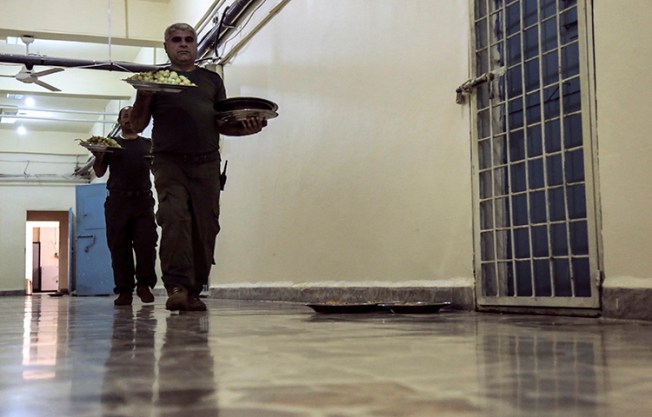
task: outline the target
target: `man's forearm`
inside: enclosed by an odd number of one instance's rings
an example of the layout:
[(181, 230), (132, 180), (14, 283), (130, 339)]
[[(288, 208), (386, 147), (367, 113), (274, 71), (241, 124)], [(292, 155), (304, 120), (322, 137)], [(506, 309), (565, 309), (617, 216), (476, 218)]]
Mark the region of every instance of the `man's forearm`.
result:
[(132, 129), (136, 132), (140, 133), (148, 126), (151, 116), (151, 108), (152, 94), (144, 94), (139, 91), (130, 114), (130, 121)]
[(97, 177), (101, 177), (105, 174), (107, 167), (105, 163), (104, 162), (103, 155), (100, 153), (94, 155), (95, 159), (93, 165), (93, 169)]
[(257, 118), (252, 118), (244, 121), (239, 124), (228, 124), (218, 120), (218, 129), (219, 133), (224, 135), (231, 136), (242, 136), (251, 135), (260, 132), (267, 124), (266, 120), (261, 119)]

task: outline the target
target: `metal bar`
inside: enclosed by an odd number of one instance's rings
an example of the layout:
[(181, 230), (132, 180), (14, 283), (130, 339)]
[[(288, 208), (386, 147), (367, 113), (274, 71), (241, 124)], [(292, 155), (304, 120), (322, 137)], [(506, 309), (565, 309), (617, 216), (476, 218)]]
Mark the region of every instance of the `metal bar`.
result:
[(281, 0), (278, 4), (271, 9), (266, 16), (262, 18), (260, 22), (250, 31), (232, 48), (229, 51), (224, 57), (220, 57), (218, 64), (223, 65), (229, 62), (239, 51), (242, 48), (277, 14), (288, 4), (290, 0)]
[[(111, 113), (95, 111), (74, 110), (70, 109), (49, 109), (45, 108), (23, 107), (12, 107), (4, 106), (0, 104), (0, 111), (4, 110), (17, 111), (43, 112), (60, 113), (82, 114), (95, 115), (99, 115), (117, 117), (119, 113)], [(6, 117), (14, 117), (8, 114), (5, 114)]]
[(102, 70), (128, 72), (141, 72), (154, 71), (160, 69), (163, 65), (148, 65), (125, 62), (101, 61), (84, 60), (61, 58), (57, 58), (34, 55), (26, 55), (0, 54), (0, 62), (15, 63), (34, 66), (35, 65), (62, 67)]
[(9, 115), (3, 115), (5, 116), (0, 116), (1, 119), (3, 117), (9, 119), (34, 120), (53, 121), (58, 122), (70, 122), (89, 123), (112, 124), (116, 123), (115, 120), (106, 121), (102, 120), (80, 119), (75, 119), (53, 118), (37, 116), (15, 115), (7, 116)]

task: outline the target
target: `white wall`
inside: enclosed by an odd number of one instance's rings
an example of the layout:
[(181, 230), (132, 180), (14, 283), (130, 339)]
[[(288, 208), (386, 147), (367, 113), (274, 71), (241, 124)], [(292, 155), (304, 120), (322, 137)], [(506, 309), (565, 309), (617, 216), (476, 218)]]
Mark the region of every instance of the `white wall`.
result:
[(12, 291), (25, 289), (25, 251), (27, 211), (67, 211), (70, 207), (74, 207), (75, 195), (74, 185), (32, 185), (18, 184), (12, 185), (2, 183), (0, 187), (0, 234), (2, 238), (0, 242), (0, 266), (2, 270), (0, 277), (0, 291)]
[(136, 39), (140, 45), (144, 42), (158, 43), (160, 34), (165, 25), (172, 17), (167, 2), (147, 0), (124, 0), (120, 1), (90, 0), (45, 1), (39, 0), (3, 0), (0, 18), (0, 28), (6, 31), (16, 31), (20, 33), (25, 29), (24, 24), (28, 22), (33, 34), (67, 34), (73, 37), (84, 37), (88, 39), (104, 40), (111, 36), (114, 42), (127, 43)]
[(599, 149), (600, 195), (602, 205), (605, 276), (605, 286), (622, 287), (652, 287), (652, 204), (652, 143), (650, 139), (650, 121), (652, 109), (649, 93), (652, 89), (652, 77), (649, 72), (652, 65), (652, 52), (646, 40), (652, 39), (652, 25), (648, 24), (652, 12), (652, 3), (647, 0), (626, 0), (617, 2), (609, 1), (595, 2), (595, 43), (598, 123), (597, 137)]
[[(59, 249), (58, 239), (59, 235), (59, 227), (41, 227), (40, 229), (41, 257), (40, 261), (41, 269), (41, 291), (57, 291), (59, 288), (59, 261), (58, 257)], [(61, 277), (66, 279), (68, 277)]]
[[(454, 103), (454, 89), (468, 77), (468, 2), (440, 0), (327, 0), (292, 0), (224, 70), (229, 96), (248, 95), (265, 97), (278, 102), (280, 117), (271, 121), (265, 131), (254, 137), (224, 139), (223, 155), (229, 162), (229, 178), (222, 202), (222, 223), (211, 280), (213, 285), (244, 285), (280, 283), (301, 284), (339, 282), (343, 284), (378, 283), (402, 286), (414, 281), (430, 286), (450, 280), (472, 284), (471, 170), (468, 108)], [(652, 37), (652, 27), (644, 20), (652, 14), (652, 3), (645, 0), (627, 0), (623, 2), (597, 2), (594, 6), (599, 193), (606, 286), (652, 287), (650, 216), (652, 197), (648, 121), (652, 106), (645, 93), (652, 87), (652, 80), (647, 70), (652, 65), (652, 54), (643, 41)], [(74, 204), (74, 186), (1, 186), (0, 191), (0, 234), (22, 237), (26, 210), (65, 210)], [(0, 244), (0, 290), (23, 289), (24, 249), (5, 237)], [(175, 20), (190, 21), (204, 12), (189, 14), (174, 13)], [(168, 7), (181, 9), (179, 1), (171, 1)]]
[(468, 77), (468, 14), (466, 1), (327, 1), (291, 1), (273, 21), (261, 31), (224, 71), (229, 96), (261, 96), (279, 103), (279, 116), (258, 136), (224, 139), (223, 158), (229, 160), (229, 179), (222, 200), (221, 231), (211, 284), (274, 283), (322, 283), (404, 285), (415, 280), (426, 286), (457, 279), (471, 285), (473, 264), (470, 150), (468, 108), (455, 104), (455, 88)]

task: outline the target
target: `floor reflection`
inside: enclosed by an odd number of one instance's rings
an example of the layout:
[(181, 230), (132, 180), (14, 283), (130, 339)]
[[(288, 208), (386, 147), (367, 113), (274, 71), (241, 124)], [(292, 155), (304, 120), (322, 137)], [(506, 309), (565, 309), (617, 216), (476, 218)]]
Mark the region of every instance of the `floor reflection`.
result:
[(105, 366), (104, 381), (102, 387), (101, 401), (105, 416), (129, 416), (137, 409), (139, 415), (148, 416), (154, 399), (154, 383), (156, 376), (155, 334), (157, 321), (153, 313), (155, 308), (150, 305), (142, 305), (134, 312), (133, 306), (125, 306), (115, 309), (113, 316), (113, 330), (111, 339), (111, 347)]
[(26, 297), (25, 300), (23, 326), (23, 356), (22, 360), (23, 368), (22, 377), (24, 380), (41, 379), (52, 379), (56, 377), (57, 350), (59, 345), (59, 328), (58, 323), (59, 317), (59, 313), (58, 309), (42, 309), (43, 305), (38, 297), (34, 303), (34, 297)]
[(191, 407), (193, 417), (210, 416), (218, 416), (216, 385), (214, 374), (214, 362), (210, 347), (208, 346), (209, 320), (206, 313), (191, 313), (172, 314), (166, 317), (166, 324), (165, 335), (158, 364), (158, 396), (157, 405), (165, 409), (165, 416), (172, 417), (187, 417), (189, 407)]
[(485, 385), (491, 409), (500, 412), (508, 410), (519, 412), (545, 412), (547, 416), (601, 415), (598, 410), (605, 393), (605, 386), (609, 385), (602, 332), (594, 333), (572, 332), (555, 330), (554, 317), (533, 328), (530, 323), (525, 330), (518, 322), (503, 326), (486, 323), (479, 326), (479, 340), (481, 345), (479, 362), (485, 371)]
[(500, 417), (586, 417), (647, 416), (652, 408), (652, 323), (562, 317), (443, 312), (433, 315), (384, 315), (317, 317), (304, 306), (208, 299), (209, 312), (177, 314), (165, 310), (163, 299), (149, 306), (135, 302), (132, 307), (114, 308), (111, 297), (3, 297), (0, 307), (0, 417), (64, 416), (145, 417)]

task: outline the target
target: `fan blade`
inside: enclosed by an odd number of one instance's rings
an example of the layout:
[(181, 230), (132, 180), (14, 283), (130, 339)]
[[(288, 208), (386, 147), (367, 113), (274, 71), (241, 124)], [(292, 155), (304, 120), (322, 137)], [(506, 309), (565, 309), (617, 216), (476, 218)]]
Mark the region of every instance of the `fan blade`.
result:
[(49, 90), (54, 91), (61, 91), (61, 90), (49, 84), (39, 80), (35, 80), (34, 83)]
[(10, 75), (1, 75), (0, 73), (0, 77), (15, 78), (15, 74), (14, 76)]
[(32, 73), (32, 76), (37, 77), (43, 76), (59, 72), (64, 71), (64, 68), (52, 68), (50, 69), (38, 72)]

